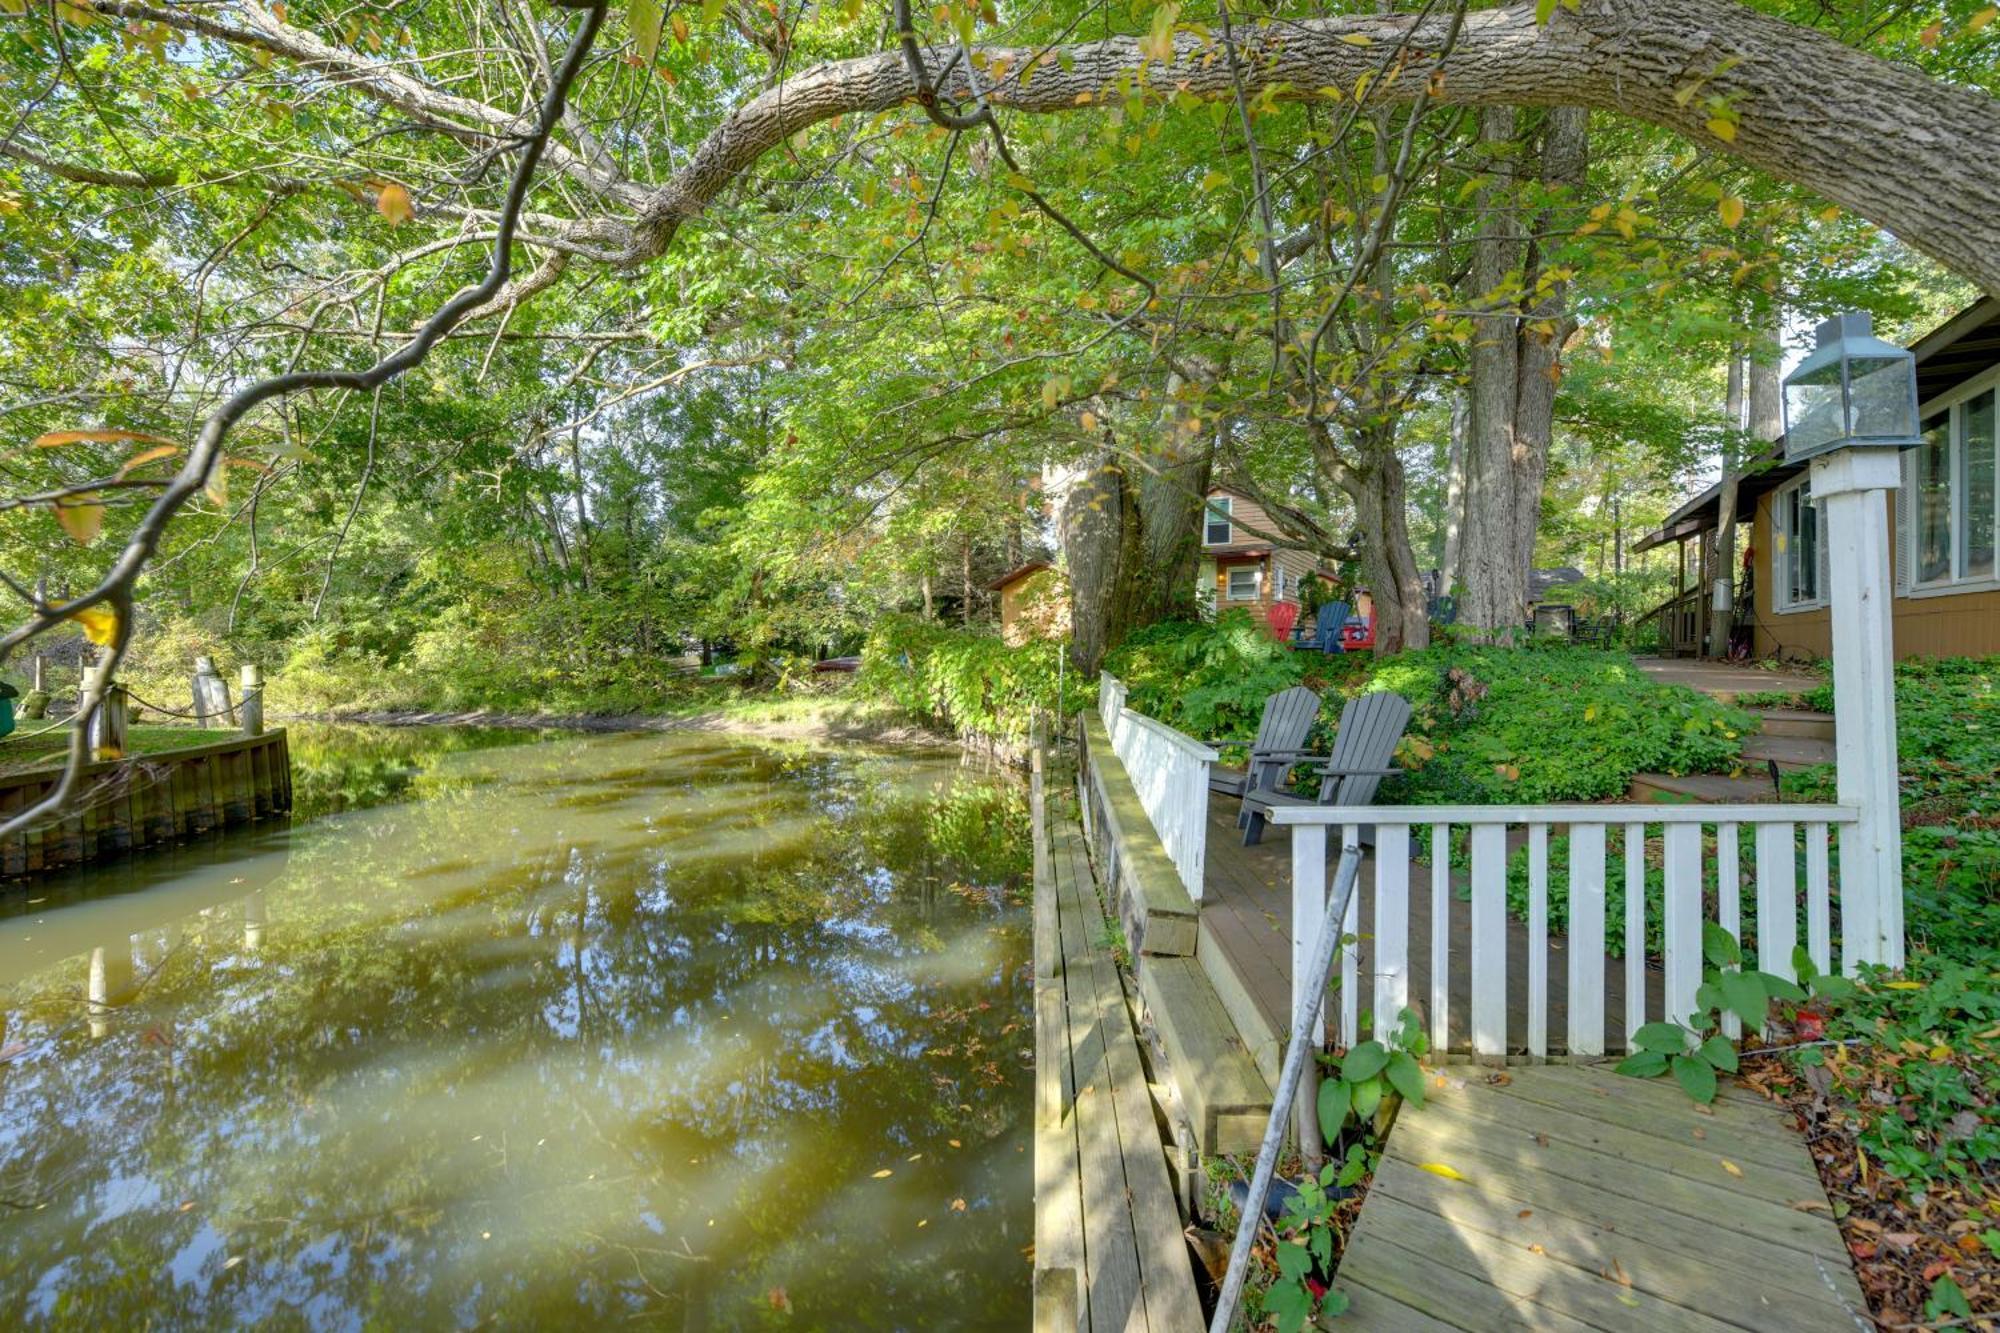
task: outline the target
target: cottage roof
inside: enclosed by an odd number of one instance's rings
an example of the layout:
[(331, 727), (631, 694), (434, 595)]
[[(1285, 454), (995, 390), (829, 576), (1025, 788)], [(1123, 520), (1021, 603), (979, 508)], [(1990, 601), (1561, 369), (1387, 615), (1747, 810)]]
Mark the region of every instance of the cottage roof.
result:
[(1003, 574), (985, 586), (990, 591), (999, 591), (1032, 575), (1052, 567), (1051, 561), (1037, 559), (1026, 562)]

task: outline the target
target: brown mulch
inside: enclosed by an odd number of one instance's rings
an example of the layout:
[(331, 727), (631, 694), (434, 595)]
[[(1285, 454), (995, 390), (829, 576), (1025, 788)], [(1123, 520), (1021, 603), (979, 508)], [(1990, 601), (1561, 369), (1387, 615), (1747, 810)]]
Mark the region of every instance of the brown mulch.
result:
[[(1942, 1180), (1929, 1185), (1897, 1179), (1869, 1161), (1858, 1140), (1859, 1118), (1825, 1066), (1796, 1066), (1781, 1054), (1746, 1058), (1739, 1081), (1756, 1092), (1791, 1109), (1798, 1118), (1877, 1326), (1884, 1330), (1960, 1328), (2000, 1332), (2000, 1262), (1980, 1237), (2000, 1222), (1960, 1188)], [(1923, 1314), (1935, 1279), (1948, 1273), (1964, 1291), (1975, 1317), (1927, 1322)], [(1850, 1084), (1855, 1071), (1894, 1053), (1872, 1047), (1833, 1048), (1828, 1057), (1845, 1063)], [(1873, 1076), (1865, 1080), (1885, 1112), (1894, 1104), (1888, 1079)]]

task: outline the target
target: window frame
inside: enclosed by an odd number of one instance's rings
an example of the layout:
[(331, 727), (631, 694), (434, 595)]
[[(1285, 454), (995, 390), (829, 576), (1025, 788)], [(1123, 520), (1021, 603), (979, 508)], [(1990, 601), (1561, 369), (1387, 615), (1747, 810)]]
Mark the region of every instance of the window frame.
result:
[[(1824, 531), (1817, 505), (1810, 492), (1810, 475), (1807, 471), (1772, 492), (1771, 523), (1774, 538), (1771, 559), (1773, 610), (1779, 614), (1792, 614), (1822, 609), (1827, 606)], [(1813, 512), (1812, 545), (1814, 595), (1804, 598), (1794, 596), (1794, 577), (1799, 531), (1792, 523), (1794, 498)]]
[[(1920, 580), (1918, 570), (1920, 450), (1909, 450), (1902, 478), (1909, 502), (1898, 506), (1899, 529), (1896, 535), (1897, 595), (1918, 598), (2000, 589), (2000, 552), (1996, 552), (1995, 568), (1989, 573), (1966, 573), (1966, 548), (1969, 540), (1970, 462), (1966, 438), (1968, 410), (1976, 399), (1994, 394), (1996, 471), (2000, 471), (2000, 365), (1995, 365), (1919, 406), (1919, 420), (1927, 420), (1943, 413), (1947, 416), (1946, 484), (1949, 492), (1949, 570), (1942, 576)], [(2000, 486), (1996, 486), (1994, 524), (1996, 536), (2000, 536)], [(1905, 514), (1909, 519), (1907, 532), (1902, 528)]]
[[(1204, 521), (1204, 546), (1230, 545), (1234, 539), (1233, 508), (1233, 497), (1226, 495), (1210, 496), (1205, 502)], [(1214, 535), (1218, 519), (1224, 535), (1219, 538)]]
[[(1224, 601), (1230, 603), (1245, 603), (1260, 600), (1263, 583), (1261, 566), (1254, 564), (1240, 564), (1226, 567), (1224, 578)], [(1236, 591), (1236, 578), (1237, 574), (1248, 574), (1250, 578), (1250, 592), (1246, 595), (1239, 595)]]

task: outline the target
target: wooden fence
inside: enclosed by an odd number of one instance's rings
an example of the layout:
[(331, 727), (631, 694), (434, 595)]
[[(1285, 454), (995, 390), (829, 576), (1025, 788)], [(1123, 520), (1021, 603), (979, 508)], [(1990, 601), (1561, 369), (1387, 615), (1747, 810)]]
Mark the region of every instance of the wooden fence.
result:
[(1165, 724), (1122, 706), (1127, 693), (1125, 685), (1107, 672), (1100, 675), (1100, 709), (1115, 752), (1131, 780), (1148, 817), (1191, 899), (1198, 903), (1203, 895), (1210, 767), (1218, 758), (1217, 752)]
[[(1375, 852), (1348, 904), (1344, 933), (1357, 932), (1362, 893), (1372, 894), (1371, 1000), (1376, 1037), (1392, 1035), (1409, 1000), (1408, 962), (1413, 948), (1429, 948), (1430, 994), (1424, 1000), (1434, 1049), (1449, 1050), (1454, 970), (1469, 973), (1471, 1053), (1498, 1059), (1524, 1045), (1530, 1057), (1546, 1057), (1557, 1042), (1573, 1057), (1631, 1048), (1632, 1035), (1647, 1021), (1669, 1018), (1683, 1022), (1695, 1011), (1704, 968), (1703, 922), (1711, 919), (1735, 937), (1755, 934), (1754, 967), (1790, 979), (1802, 914), (1805, 945), (1817, 970), (1831, 971), (1837, 909), (1860, 924), (1875, 918), (1864, 876), (1849, 877), (1837, 893), (1829, 859), (1829, 830), (1855, 825), (1857, 810), (1832, 804), (1681, 805), (1595, 805), (1279, 808), (1271, 820), (1291, 827), (1295, 1009), (1305, 967), (1299, 955), (1316, 937), (1327, 898), (1328, 830), (1375, 826)], [(1517, 828), (1526, 834), (1526, 1032), (1509, 1032), (1509, 834)], [(1566, 975), (1563, 1036), (1550, 1037), (1550, 836), (1556, 828), (1568, 833), (1567, 924), (1559, 956)], [(1661, 1010), (1648, 1013), (1648, 836), (1657, 827), (1663, 881)], [(1466, 828), (1470, 871), (1470, 937), (1454, 957), (1450, 936), (1453, 829)], [(1414, 831), (1430, 829), (1431, 939), (1413, 941), (1409, 927)], [(1338, 1010), (1342, 1045), (1357, 1041), (1363, 990), (1355, 947), (1342, 950)], [(1606, 1017), (1606, 947), (1612, 930), (1623, 930), (1624, 1012)], [(1622, 922), (1606, 920), (1608, 831), (1618, 829), (1625, 903)], [(1747, 867), (1741, 850), (1746, 830), (1752, 843)]]
[[(65, 815), (0, 841), (0, 876), (32, 874), (290, 812), (293, 804), (287, 732), (278, 729), (162, 753), (90, 762), (79, 771), (73, 804)], [(0, 818), (11, 818), (47, 796), (62, 778), (61, 765), (0, 776)]]

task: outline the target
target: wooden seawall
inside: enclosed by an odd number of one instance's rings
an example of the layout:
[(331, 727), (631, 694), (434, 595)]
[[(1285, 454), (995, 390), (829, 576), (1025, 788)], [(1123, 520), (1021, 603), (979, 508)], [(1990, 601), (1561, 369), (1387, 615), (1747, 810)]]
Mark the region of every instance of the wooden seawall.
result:
[[(0, 875), (11, 877), (38, 873), (291, 812), (292, 788), (287, 734), (283, 728), (172, 751), (87, 763), (79, 773), (74, 804), (63, 817), (0, 841)], [(62, 767), (53, 766), (0, 776), (0, 818), (10, 818), (45, 798), (61, 780)]]

